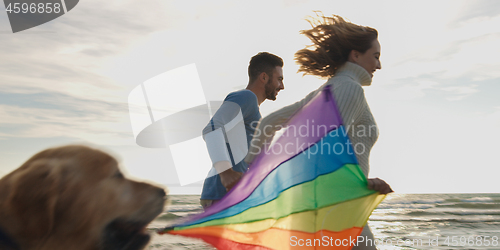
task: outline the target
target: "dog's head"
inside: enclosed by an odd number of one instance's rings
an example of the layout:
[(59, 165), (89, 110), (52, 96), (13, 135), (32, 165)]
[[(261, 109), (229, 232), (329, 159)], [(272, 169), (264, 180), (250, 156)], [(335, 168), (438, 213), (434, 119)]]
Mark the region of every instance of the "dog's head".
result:
[(0, 180), (0, 227), (23, 249), (97, 249), (101, 250), (128, 249), (142, 249), (149, 240), (149, 235), (143, 230), (163, 210), (165, 194), (163, 189), (144, 183), (132, 181), (123, 176), (115, 159), (102, 151), (83, 146), (66, 146), (45, 150), (35, 155), (20, 167)]

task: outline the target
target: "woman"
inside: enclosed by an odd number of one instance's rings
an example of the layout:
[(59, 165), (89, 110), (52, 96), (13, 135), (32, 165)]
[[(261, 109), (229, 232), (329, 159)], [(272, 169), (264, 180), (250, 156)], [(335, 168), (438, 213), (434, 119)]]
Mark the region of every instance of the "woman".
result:
[[(259, 151), (263, 144), (271, 141), (277, 129), (287, 123), (289, 119), (327, 85), (331, 86), (339, 110), (350, 140), (353, 146), (362, 144), (361, 150), (355, 150), (359, 165), (367, 178), (369, 173), (369, 153), (378, 136), (377, 126), (367, 103), (362, 86), (367, 86), (371, 85), (373, 74), (376, 70), (381, 69), (380, 56), (380, 44), (377, 38), (378, 34), (377, 30), (364, 26), (360, 26), (346, 21), (341, 17), (335, 15), (331, 17), (319, 16), (317, 20), (309, 21), (313, 29), (300, 31), (309, 38), (314, 44), (306, 48), (298, 51), (295, 55), (295, 59), (300, 67), (298, 72), (328, 78), (327, 82), (318, 89), (310, 93), (302, 100), (272, 113), (261, 120), (259, 124), (251, 145), (250, 152), (245, 160), (250, 164)], [(393, 191), (386, 182), (377, 178), (368, 179), (368, 188), (378, 191), (383, 195)], [(367, 225), (361, 235), (374, 239)], [(359, 246), (352, 249), (375, 249), (375, 246)]]

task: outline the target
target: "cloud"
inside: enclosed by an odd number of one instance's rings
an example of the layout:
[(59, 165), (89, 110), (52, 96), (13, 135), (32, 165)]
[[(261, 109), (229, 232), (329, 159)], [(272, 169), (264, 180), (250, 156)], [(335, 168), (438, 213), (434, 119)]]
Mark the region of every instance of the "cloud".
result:
[(477, 0), (475, 1), (468, 1), (462, 6), (461, 11), (457, 14), (456, 18), (452, 20), (449, 24), (450, 27), (458, 27), (466, 24), (472, 22), (483, 20), (494, 17), (500, 15), (500, 2), (495, 0)]
[[(441, 73), (442, 80), (451, 80), (462, 77), (469, 77), (474, 81), (493, 79), (500, 77), (500, 72), (496, 69), (500, 68), (500, 62), (496, 55), (500, 55), (500, 48), (496, 45), (500, 43), (500, 17), (498, 9), (494, 11), (488, 9), (500, 4), (492, 1), (470, 2), (450, 2), (442, 6), (437, 6), (435, 10), (426, 13), (425, 19), (420, 22), (402, 22), (397, 30), (398, 24), (388, 26), (381, 32), (382, 46), (382, 59), (383, 71), (390, 71), (383, 84), (395, 84), (408, 77), (422, 77), (428, 74)], [(450, 23), (457, 24), (458, 20), (463, 19), (466, 12), (471, 16), (488, 16), (488, 18), (472, 19), (459, 25), (446, 25)], [(430, 14), (437, 10), (443, 14), (437, 15)], [(472, 8), (472, 13), (467, 11)]]
[(473, 95), (481, 94), (479, 87), (486, 81), (500, 79), (500, 62), (497, 57), (500, 53), (500, 33), (492, 33), (466, 39), (442, 43), (438, 42), (440, 37), (436, 37), (436, 44), (417, 48), (411, 54), (403, 55), (398, 62), (387, 67), (377, 74), (376, 81), (387, 87), (389, 92), (396, 93), (400, 100), (422, 98), (431, 93), (435, 93), (442, 98), (449, 101), (460, 101)]
[[(271, 38), (271, 34), (280, 37), (275, 30), (267, 27), (271, 23), (277, 21), (276, 26), (286, 21), (271, 15), (280, 5), (279, 1), (272, 3), (270, 8), (263, 10), (264, 17), (248, 22), (247, 18), (251, 11), (260, 8), (257, 4), (240, 4), (235, 6), (232, 1), (199, 2), (192, 4), (179, 1), (168, 3), (160, 1), (139, 2), (135, 1), (88, 1), (82, 2), (66, 15), (43, 25), (15, 34), (1, 33), (2, 45), (0, 52), (0, 118), (0, 138), (48, 138), (59, 137), (72, 138), (102, 145), (134, 144), (126, 102), (130, 90), (141, 82), (167, 70), (195, 62), (200, 63), (207, 94), (223, 92), (223, 96), (211, 95), (212, 100), (223, 97), (232, 89), (231, 84), (241, 85), (247, 82), (246, 69), (250, 56), (259, 51), (254, 48), (246, 48), (248, 43), (272, 50), (272, 48), (283, 48), (282, 42)], [(223, 64), (242, 65), (241, 69), (236, 70), (232, 67), (220, 67), (221, 60)], [(267, 39), (255, 36), (257, 31)], [(5, 14), (2, 19), (8, 23)]]
[(33, 138), (68, 137), (99, 144), (105, 144), (109, 145), (118, 144), (128, 144), (133, 143), (133, 137), (129, 123), (128, 110), (126, 103), (112, 103), (74, 98), (70, 96), (57, 93), (46, 93), (24, 94), (0, 93), (1, 98), (0, 107), (0, 116), (2, 119), (0, 126), (2, 133), (0, 137)]
[[(100, 144), (127, 144), (134, 143), (128, 114), (127, 97), (129, 89), (121, 83), (102, 74), (100, 70), (112, 58), (122, 53), (152, 32), (165, 29), (188, 18), (182, 16), (185, 11), (178, 11), (170, 5), (167, 9), (164, 3), (151, 1), (146, 2), (122, 1), (89, 1), (81, 2), (75, 9), (63, 16), (50, 22), (19, 33), (1, 33), (2, 45), (0, 52), (0, 118), (1, 138), (33, 138), (68, 137)], [(9, 29), (8, 20), (4, 12), (0, 18), (3, 21), (0, 30)]]
[(450, 101), (461, 101), (470, 96), (480, 94), (480, 86), (489, 84), (489, 81), (481, 82), (473, 80), (475, 74), (470, 74), (463, 76), (449, 78), (446, 71), (440, 71), (442, 72), (429, 73), (411, 77), (407, 77), (393, 80), (395, 83), (390, 85), (384, 84), (378, 88), (369, 92), (377, 92), (377, 95), (382, 96), (391, 100), (407, 101), (410, 100), (422, 99), (430, 95), (434, 98)]
[(477, 83), (469, 86), (457, 86), (445, 87), (439, 88), (439, 89), (449, 93), (452, 95), (445, 98), (449, 101), (458, 101), (463, 99), (475, 93), (479, 92)]
[(0, 34), (2, 41), (2, 48), (9, 48), (0, 50), (0, 79), (2, 79), (2, 89), (14, 92), (28, 91), (33, 88), (83, 97), (88, 96), (90, 91), (92, 98), (103, 101), (118, 96), (112, 92), (117, 91), (123, 94), (128, 90), (120, 86), (120, 83), (101, 75), (99, 71), (108, 58), (121, 54), (135, 43), (154, 31), (170, 28), (174, 23), (187, 19), (182, 16), (183, 12), (176, 11), (174, 7), (165, 8), (163, 3), (154, 1), (143, 2), (123, 1), (93, 1), (89, 0), (81, 3), (69, 13), (57, 19), (29, 30), (14, 34)]

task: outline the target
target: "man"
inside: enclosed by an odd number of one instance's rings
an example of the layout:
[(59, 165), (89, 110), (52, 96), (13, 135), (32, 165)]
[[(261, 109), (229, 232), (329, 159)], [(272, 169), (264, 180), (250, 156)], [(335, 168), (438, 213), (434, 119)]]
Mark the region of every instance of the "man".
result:
[(203, 137), (206, 143), (209, 154), (213, 164), (213, 168), (205, 180), (200, 201), (201, 205), (206, 208), (221, 199), (239, 180), (244, 172), (247, 170), (248, 166), (243, 160), (248, 151), (249, 145), (255, 130), (255, 126), (261, 118), (259, 107), (266, 99), (275, 100), (277, 95), (280, 90), (284, 89), (283, 80), (283, 60), (278, 56), (265, 52), (261, 52), (251, 58), (248, 69), (249, 83), (245, 89), (228, 94), (223, 103), (203, 131)]

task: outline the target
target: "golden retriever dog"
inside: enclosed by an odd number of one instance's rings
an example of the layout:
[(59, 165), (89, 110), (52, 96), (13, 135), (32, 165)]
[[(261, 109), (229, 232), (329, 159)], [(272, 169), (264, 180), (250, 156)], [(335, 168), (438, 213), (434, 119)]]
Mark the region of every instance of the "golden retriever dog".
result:
[(99, 150), (83, 146), (64, 146), (45, 150), (35, 155), (20, 167), (4, 177), (0, 181), (0, 249), (35, 250), (132, 250), (144, 249), (150, 238), (144, 228), (163, 211), (166, 194), (164, 189), (147, 184), (126, 179), (120, 171), (116, 160), (111, 156)]

